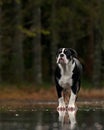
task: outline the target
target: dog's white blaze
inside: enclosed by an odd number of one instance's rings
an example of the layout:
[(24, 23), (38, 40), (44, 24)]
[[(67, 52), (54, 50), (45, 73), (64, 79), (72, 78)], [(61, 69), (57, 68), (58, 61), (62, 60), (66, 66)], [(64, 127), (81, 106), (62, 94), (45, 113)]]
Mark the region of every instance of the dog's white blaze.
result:
[(67, 63), (66, 66), (65, 71), (61, 64), (59, 64), (59, 66), (61, 70), (61, 77), (59, 81), (59, 83), (63, 88), (67, 88), (71, 86), (72, 86), (73, 81), (72, 80), (73, 70), (75, 66), (75, 63), (73, 63), (73, 65), (71, 60), (68, 65)]
[(62, 54), (64, 54), (64, 52), (65, 48), (62, 49)]

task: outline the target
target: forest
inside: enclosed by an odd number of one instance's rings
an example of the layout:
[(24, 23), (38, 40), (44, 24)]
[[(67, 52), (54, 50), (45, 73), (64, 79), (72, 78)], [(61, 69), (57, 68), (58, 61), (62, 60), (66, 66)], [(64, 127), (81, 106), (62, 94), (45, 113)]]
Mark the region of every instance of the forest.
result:
[(54, 73), (56, 62), (56, 53), (58, 48), (62, 47), (66, 47), (75, 49), (78, 53), (80, 61), (83, 65), (83, 81), (93, 84), (93, 87), (104, 87), (104, 1), (102, 0), (69, 0), (0, 0), (0, 84), (5, 83), (9, 84), (9, 83), (13, 84), (20, 83), (20, 84), (25, 83), (33, 83), (38, 85), (44, 83), (54, 83)]

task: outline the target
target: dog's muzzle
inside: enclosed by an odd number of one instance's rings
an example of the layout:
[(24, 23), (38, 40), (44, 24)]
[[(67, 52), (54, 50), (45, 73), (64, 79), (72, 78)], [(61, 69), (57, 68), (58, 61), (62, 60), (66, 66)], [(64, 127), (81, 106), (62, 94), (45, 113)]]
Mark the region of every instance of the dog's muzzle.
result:
[(66, 62), (65, 61), (63, 58), (59, 58), (58, 63), (62, 64)]
[(62, 64), (66, 64), (67, 62), (66, 55), (62, 53), (60, 54), (59, 55), (57, 59), (57, 63)]
[(65, 62), (65, 59), (64, 54), (60, 54), (57, 59), (57, 63), (62, 64), (66, 63)]

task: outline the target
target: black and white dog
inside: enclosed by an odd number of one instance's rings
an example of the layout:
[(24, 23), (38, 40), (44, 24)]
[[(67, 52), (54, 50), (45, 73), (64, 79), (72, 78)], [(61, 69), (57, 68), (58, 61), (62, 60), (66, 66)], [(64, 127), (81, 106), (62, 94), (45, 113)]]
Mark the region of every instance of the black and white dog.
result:
[[(56, 58), (57, 56), (57, 66), (55, 72), (55, 78), (56, 88), (58, 96), (58, 101), (59, 105), (58, 106), (58, 110), (63, 110), (67, 108), (70, 110), (71, 109), (75, 109), (75, 103), (78, 91), (79, 91), (80, 87), (81, 74), (82, 66), (80, 62), (77, 58), (77, 53), (74, 49), (68, 48), (60, 48), (57, 53)], [(65, 102), (64, 97), (62, 92), (67, 91), (69, 88), (71, 92), (70, 93), (70, 98), (67, 105)]]

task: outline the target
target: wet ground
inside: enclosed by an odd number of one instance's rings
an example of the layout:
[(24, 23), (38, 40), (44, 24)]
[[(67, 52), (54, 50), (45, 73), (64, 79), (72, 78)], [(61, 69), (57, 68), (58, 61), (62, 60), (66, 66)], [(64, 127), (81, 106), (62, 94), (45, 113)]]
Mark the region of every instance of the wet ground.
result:
[[(8, 101), (8, 104), (3, 102), (2, 100), (0, 103), (0, 130), (104, 130), (104, 101), (102, 100), (93, 100), (87, 101), (83, 100), (77, 102), (78, 110), (70, 111), (58, 111), (56, 110), (57, 104), (56, 102), (44, 101), (45, 102), (37, 101), (27, 101), (25, 102), (21, 101), (21, 104), (19, 101), (12, 106), (10, 103), (13, 102), (17, 102), (15, 101)], [(18, 105), (19, 103), (19, 107)]]

